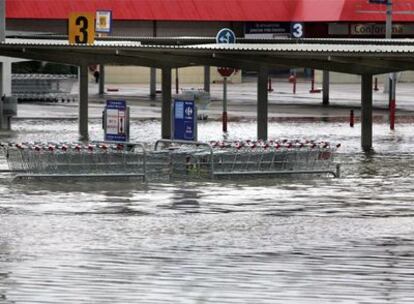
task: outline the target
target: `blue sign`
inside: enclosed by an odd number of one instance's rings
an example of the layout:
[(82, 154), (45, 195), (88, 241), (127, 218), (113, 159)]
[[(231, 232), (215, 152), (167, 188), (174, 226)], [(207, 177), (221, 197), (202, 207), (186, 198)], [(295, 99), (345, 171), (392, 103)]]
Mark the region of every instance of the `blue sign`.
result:
[(304, 23), (296, 22), (291, 24), (291, 34), (293, 38), (303, 38), (304, 36)]
[(194, 141), (197, 140), (196, 127), (197, 120), (195, 105), (194, 101), (178, 100), (178, 99), (174, 101), (174, 139)]
[(236, 42), (236, 36), (233, 31), (227, 28), (223, 28), (217, 33), (216, 38), (216, 43), (225, 44), (237, 43)]
[(105, 111), (105, 140), (110, 141), (127, 141), (128, 139), (129, 127), (126, 100), (107, 100)]

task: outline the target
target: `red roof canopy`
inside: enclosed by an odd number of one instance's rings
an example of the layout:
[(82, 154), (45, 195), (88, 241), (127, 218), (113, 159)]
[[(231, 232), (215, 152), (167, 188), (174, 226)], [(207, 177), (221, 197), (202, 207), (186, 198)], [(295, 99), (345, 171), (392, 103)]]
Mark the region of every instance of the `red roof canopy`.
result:
[[(364, 21), (385, 21), (385, 5), (369, 4), (367, 0), (6, 0), (6, 10), (8, 18), (25, 19), (67, 19), (70, 12), (94, 12), (98, 10), (112, 10), (114, 20), (160, 20), (183, 21), (272, 21), (287, 22), (293, 21), (310, 22)], [(394, 21), (414, 21), (414, 14), (401, 14), (398, 12), (409, 11), (414, 11), (414, 0), (393, 0)], [(369, 13), (365, 11), (375, 11)]]

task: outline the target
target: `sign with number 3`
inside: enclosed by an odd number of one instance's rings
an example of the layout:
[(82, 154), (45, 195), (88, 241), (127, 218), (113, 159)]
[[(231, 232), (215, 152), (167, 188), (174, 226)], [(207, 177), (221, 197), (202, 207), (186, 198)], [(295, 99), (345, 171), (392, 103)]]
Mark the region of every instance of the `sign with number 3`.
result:
[(68, 36), (70, 44), (93, 44), (95, 37), (95, 24), (94, 20), (95, 16), (95, 13), (71, 13), (69, 17), (69, 34)]

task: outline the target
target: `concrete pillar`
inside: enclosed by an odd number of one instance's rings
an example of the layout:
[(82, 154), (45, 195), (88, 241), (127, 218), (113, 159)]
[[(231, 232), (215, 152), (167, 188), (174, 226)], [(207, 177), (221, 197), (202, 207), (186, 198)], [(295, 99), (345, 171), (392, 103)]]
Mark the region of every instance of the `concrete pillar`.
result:
[(162, 68), (162, 115), (161, 119), (162, 137), (164, 139), (171, 139), (171, 100), (172, 96), (171, 92), (172, 86), (171, 84), (172, 74), (171, 68), (167, 67)]
[(156, 68), (150, 68), (150, 97), (151, 99), (155, 99), (156, 95)]
[(362, 95), (361, 102), (361, 145), (363, 150), (367, 152), (372, 149), (372, 106), (373, 102), (372, 97), (372, 75), (368, 74), (364, 74), (366, 75), (362, 75), (361, 90)]
[(267, 68), (261, 67), (258, 73), (258, 86), (257, 93), (258, 97), (257, 106), (257, 138), (263, 140), (268, 140), (268, 94), (267, 85), (269, 73)]
[(4, 73), (4, 67), (3, 69), (4, 65), (3, 62), (0, 61), (0, 97), (4, 95), (4, 86), (3, 84), (5, 76)]
[(89, 140), (88, 129), (88, 87), (89, 83), (88, 74), (88, 65), (84, 64), (79, 67), (78, 73), (79, 77), (79, 130), (80, 140)]
[(323, 73), (323, 99), (322, 104), (325, 105), (329, 105), (329, 99), (330, 79), (329, 75), (330, 77), (329, 71), (324, 70)]
[(105, 66), (102, 64), (100, 65), (99, 66), (100, 75), (99, 80), (99, 95), (103, 97), (104, 96), (105, 78)]
[(3, 100), (2, 102), (1, 98), (4, 94), (3, 93), (3, 64), (0, 60), (0, 128), (1, 130), (4, 122), (3, 121)]
[(210, 66), (204, 66), (204, 91), (209, 92), (210, 92)]

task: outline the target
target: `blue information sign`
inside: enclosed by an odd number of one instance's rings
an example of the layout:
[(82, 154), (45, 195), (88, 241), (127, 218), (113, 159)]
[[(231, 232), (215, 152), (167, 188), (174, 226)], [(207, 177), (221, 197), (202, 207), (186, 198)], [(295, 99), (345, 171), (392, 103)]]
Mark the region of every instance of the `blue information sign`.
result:
[(194, 141), (197, 140), (196, 123), (196, 112), (195, 105), (194, 101), (181, 100), (177, 99), (174, 102), (174, 139)]
[(216, 43), (227, 44), (236, 43), (236, 37), (235, 33), (231, 30), (227, 28), (223, 28), (217, 33), (216, 38)]
[(128, 118), (126, 100), (107, 100), (105, 111), (105, 140), (110, 141), (128, 141)]

